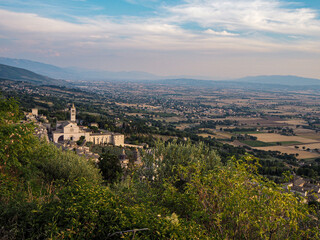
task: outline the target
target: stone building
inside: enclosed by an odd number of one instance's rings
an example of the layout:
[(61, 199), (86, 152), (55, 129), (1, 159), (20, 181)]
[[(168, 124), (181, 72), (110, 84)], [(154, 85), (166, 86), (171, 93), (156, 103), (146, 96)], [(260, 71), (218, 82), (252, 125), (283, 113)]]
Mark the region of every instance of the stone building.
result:
[(56, 130), (52, 132), (53, 138), (53, 142), (58, 143), (66, 140), (77, 141), (83, 136), (87, 142), (91, 142), (94, 144), (112, 144), (116, 146), (124, 146), (124, 136), (125, 135), (102, 130), (99, 130), (99, 132), (95, 132), (89, 128), (77, 125), (76, 118), (76, 109), (74, 103), (70, 109), (70, 121), (58, 121), (57, 123)]
[(38, 109), (36, 108), (32, 108), (32, 116), (33, 114), (36, 118), (38, 115)]
[(122, 149), (122, 152), (120, 156), (119, 155), (119, 160), (122, 168), (128, 168), (129, 163), (129, 159), (126, 154), (125, 151), (125, 149)]

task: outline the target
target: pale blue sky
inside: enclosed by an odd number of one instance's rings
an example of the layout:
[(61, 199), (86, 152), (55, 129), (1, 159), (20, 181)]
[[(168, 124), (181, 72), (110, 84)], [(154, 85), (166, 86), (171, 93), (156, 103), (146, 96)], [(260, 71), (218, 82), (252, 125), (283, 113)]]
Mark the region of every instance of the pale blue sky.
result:
[(296, 1), (264, 0), (173, 0), (169, 1), (147, 0), (37, 0), (0, 0), (0, 56), (31, 59), (61, 66), (74, 66), (117, 71), (139, 70), (161, 75), (194, 75), (209, 76), (215, 79), (230, 78), (250, 75), (271, 74), (289, 74), (320, 78), (320, 0)]

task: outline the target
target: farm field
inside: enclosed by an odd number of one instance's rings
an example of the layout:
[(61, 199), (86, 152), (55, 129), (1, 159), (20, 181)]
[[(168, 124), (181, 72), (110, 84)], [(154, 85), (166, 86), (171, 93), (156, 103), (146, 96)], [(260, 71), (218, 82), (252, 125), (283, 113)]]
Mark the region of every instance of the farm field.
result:
[(209, 137), (213, 138), (217, 136), (216, 135), (204, 133), (199, 134), (197, 135), (205, 138)]
[(315, 134), (311, 133), (309, 134), (301, 134), (300, 137), (301, 137), (313, 140), (316, 142), (320, 142), (320, 134)]
[(277, 121), (275, 122), (282, 123), (283, 123), (291, 125), (308, 125), (306, 121), (298, 119), (294, 120), (290, 120), (282, 121)]
[(241, 142), (248, 145), (252, 147), (261, 147), (274, 146), (277, 144), (273, 143), (269, 143), (255, 140), (245, 140), (241, 141)]
[[(305, 144), (299, 145), (297, 146), (301, 149), (305, 148), (306, 149), (308, 148), (312, 150), (315, 149), (320, 149), (320, 141), (319, 143)], [(293, 148), (295, 148), (295, 146), (290, 146)]]
[(282, 153), (293, 154), (299, 154), (297, 157), (297, 159), (307, 159), (320, 157), (320, 154), (312, 152), (302, 150), (293, 148), (289, 146), (270, 146), (268, 147), (253, 147), (256, 149), (267, 151), (278, 151)]
[(232, 134), (227, 133), (223, 132), (215, 132), (214, 134), (217, 139), (227, 139), (231, 138)]
[(257, 138), (258, 141), (267, 142), (295, 142), (308, 143), (312, 143), (317, 142), (316, 140), (299, 136), (286, 136), (274, 133), (265, 133), (263, 134), (248, 134)]

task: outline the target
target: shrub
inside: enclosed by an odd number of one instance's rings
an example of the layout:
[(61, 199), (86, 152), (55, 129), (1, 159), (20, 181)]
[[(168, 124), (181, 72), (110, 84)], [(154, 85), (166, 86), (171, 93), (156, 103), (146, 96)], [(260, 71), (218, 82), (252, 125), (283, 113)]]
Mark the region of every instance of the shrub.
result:
[(123, 171), (121, 165), (119, 158), (114, 154), (110, 152), (105, 152), (100, 156), (98, 165), (104, 179), (107, 183), (112, 183), (119, 182), (120, 179)]
[(36, 148), (34, 152), (33, 159), (35, 165), (42, 173), (43, 178), (48, 182), (59, 180), (62, 180), (71, 182), (77, 179), (84, 178), (88, 181), (96, 184), (102, 182), (102, 177), (100, 173), (99, 174), (99, 169), (95, 166), (94, 162), (83, 157), (77, 155), (71, 151), (64, 151), (56, 147), (52, 143), (41, 142), (41, 144)]
[(145, 151), (144, 152), (142, 157), (144, 166), (141, 170), (140, 175), (155, 183), (158, 182), (162, 182), (166, 178), (176, 175), (178, 166), (187, 166), (191, 164), (195, 164), (203, 170), (213, 169), (222, 163), (220, 163), (220, 158), (215, 151), (209, 149), (209, 147), (202, 143), (196, 144), (192, 144), (191, 142), (183, 143), (177, 143), (175, 140), (171, 143), (157, 142), (156, 147), (151, 150)]
[[(203, 228), (194, 222), (181, 219), (175, 214), (172, 214), (164, 209), (157, 207), (152, 203), (138, 203), (134, 202), (130, 203), (123, 198), (119, 197), (108, 188), (103, 186), (89, 184), (84, 181), (77, 181), (61, 190), (53, 200), (46, 204), (39, 205), (25, 203), (23, 210), (21, 207), (10, 213), (18, 217), (14, 225), (19, 227), (11, 227), (11, 231), (14, 232), (15, 239), (118, 239), (122, 238), (127, 239), (144, 239), (207, 239)], [(134, 232), (135, 228), (144, 230)], [(129, 230), (133, 231), (125, 232)]]
[(306, 204), (302, 203), (303, 199), (297, 198), (292, 194), (285, 191), (274, 183), (263, 178), (257, 174), (258, 164), (258, 159), (248, 155), (239, 160), (234, 159), (223, 166), (218, 162), (210, 167), (206, 165), (208, 161), (208, 155), (201, 155), (200, 149), (203, 145), (196, 145), (190, 148), (188, 144), (180, 145), (174, 143), (167, 146), (160, 144), (159, 149), (154, 149), (153, 154), (148, 155), (146, 166), (152, 166), (145, 170), (152, 178), (141, 177), (142, 181), (139, 195), (149, 196), (149, 201), (153, 201), (175, 213), (182, 218), (194, 221), (207, 229), (208, 236), (219, 239), (319, 239), (319, 220), (315, 218), (313, 213)]

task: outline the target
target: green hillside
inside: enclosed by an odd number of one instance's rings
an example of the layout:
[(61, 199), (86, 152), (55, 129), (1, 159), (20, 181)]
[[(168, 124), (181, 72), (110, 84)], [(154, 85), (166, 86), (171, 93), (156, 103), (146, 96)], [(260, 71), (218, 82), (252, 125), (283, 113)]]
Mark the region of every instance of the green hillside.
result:
[(25, 69), (10, 66), (6, 65), (0, 64), (0, 78), (4, 79), (15, 80), (23, 81), (35, 84), (42, 84), (40, 85), (48, 84), (52, 85), (63, 84), (64, 82), (65, 81), (53, 79), (45, 76), (40, 75)]

